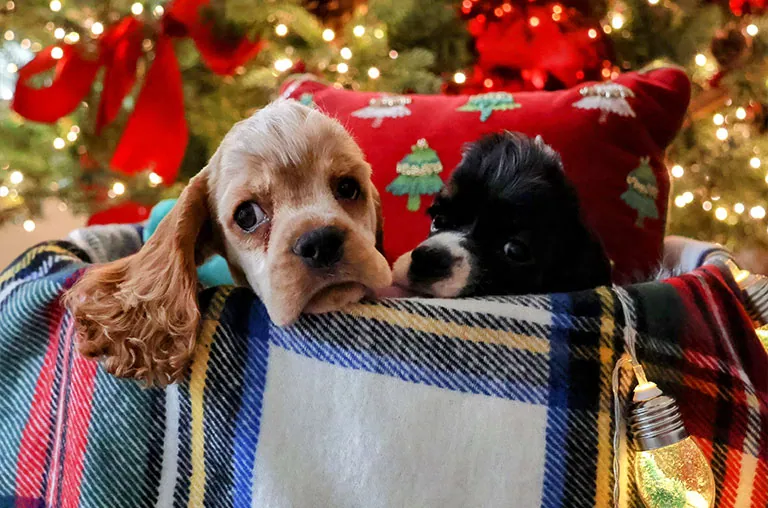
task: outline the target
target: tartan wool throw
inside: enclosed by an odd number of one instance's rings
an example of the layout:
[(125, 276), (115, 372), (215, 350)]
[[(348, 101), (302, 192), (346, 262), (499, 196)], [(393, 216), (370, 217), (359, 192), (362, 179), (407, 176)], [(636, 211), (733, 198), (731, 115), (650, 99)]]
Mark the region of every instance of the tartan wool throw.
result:
[[(295, 326), (280, 329), (271, 324), (261, 303), (247, 289), (215, 288), (201, 292), (202, 325), (197, 353), (186, 382), (163, 389), (144, 389), (130, 381), (116, 379), (76, 354), (71, 316), (57, 301), (89, 261), (113, 256), (97, 241), (51, 242), (28, 250), (0, 275), (0, 506), (167, 507), (225, 506), (288, 507), (458, 507), (611, 506), (614, 483), (612, 368), (623, 352), (621, 308), (614, 292), (606, 288), (572, 294), (453, 300), (406, 299), (361, 303), (339, 313), (302, 317)], [(640, 333), (638, 351), (650, 378), (679, 401), (687, 427), (713, 467), (720, 507), (763, 507), (768, 505), (768, 359), (731, 287), (717, 268), (706, 268), (665, 282), (629, 286)], [(631, 477), (632, 448), (623, 439), (619, 448), (621, 506), (640, 506)], [(138, 247), (136, 229), (111, 230), (110, 242)]]

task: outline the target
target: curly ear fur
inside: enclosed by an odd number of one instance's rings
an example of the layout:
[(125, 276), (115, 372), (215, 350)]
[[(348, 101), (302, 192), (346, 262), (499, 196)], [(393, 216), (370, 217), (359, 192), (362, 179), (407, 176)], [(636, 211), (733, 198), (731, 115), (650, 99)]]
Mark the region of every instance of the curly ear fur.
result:
[(200, 318), (197, 296), (197, 264), (203, 261), (196, 247), (197, 239), (209, 218), (207, 173), (205, 169), (192, 179), (172, 210), (160, 223), (155, 233), (137, 254), (87, 270), (64, 298), (76, 321), (79, 352), (86, 357), (93, 359), (103, 358), (106, 370), (118, 377), (135, 378), (149, 385), (166, 385), (182, 378), (193, 356)]

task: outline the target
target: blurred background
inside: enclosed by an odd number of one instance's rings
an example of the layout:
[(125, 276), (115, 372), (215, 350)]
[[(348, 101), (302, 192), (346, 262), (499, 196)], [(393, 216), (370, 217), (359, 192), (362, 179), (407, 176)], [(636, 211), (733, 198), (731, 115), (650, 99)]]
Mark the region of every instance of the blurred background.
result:
[(309, 72), (347, 89), (444, 94), (561, 89), (586, 81), (610, 80), (622, 72), (666, 62), (685, 67), (693, 81), (693, 97), (683, 130), (669, 151), (668, 166), (673, 182), (669, 232), (722, 243), (735, 250), (755, 269), (765, 271), (768, 224), (766, 213), (768, 190), (768, 89), (766, 0), (306, 0), (0, 0), (0, 246), (0, 265), (4, 266), (25, 248), (41, 240), (62, 237), (79, 225), (143, 220), (158, 199), (177, 196), (184, 183), (203, 166), (231, 125), (274, 97), (281, 81), (290, 74)]

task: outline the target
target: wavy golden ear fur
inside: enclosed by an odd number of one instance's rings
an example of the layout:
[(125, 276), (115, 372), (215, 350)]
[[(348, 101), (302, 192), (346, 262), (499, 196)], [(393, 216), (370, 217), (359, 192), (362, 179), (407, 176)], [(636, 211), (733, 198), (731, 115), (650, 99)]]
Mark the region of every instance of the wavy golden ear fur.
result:
[(159, 224), (157, 230), (139, 252), (129, 257), (88, 269), (64, 297), (64, 303), (71, 311), (76, 321), (79, 351), (83, 356), (93, 359), (105, 358), (104, 365), (107, 371), (117, 376), (141, 380), (147, 385), (166, 385), (182, 378), (194, 352), (200, 318), (197, 296), (198, 286), (196, 266), (204, 260), (196, 248), (198, 237), (209, 219), (207, 170), (192, 179), (171, 211)]

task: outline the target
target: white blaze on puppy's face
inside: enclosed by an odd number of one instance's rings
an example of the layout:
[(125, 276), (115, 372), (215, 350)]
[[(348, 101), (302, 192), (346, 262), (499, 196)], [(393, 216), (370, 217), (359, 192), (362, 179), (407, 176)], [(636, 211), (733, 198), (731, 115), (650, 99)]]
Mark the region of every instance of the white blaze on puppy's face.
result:
[[(236, 283), (251, 286), (265, 304), (272, 319), (279, 325), (289, 324), (304, 310), (315, 313), (333, 310), (363, 297), (366, 288), (387, 286), (392, 280), (386, 260), (375, 248), (377, 221), (377, 193), (370, 180), (371, 170), (360, 149), (340, 124), (319, 112), (292, 101), (280, 101), (264, 108), (232, 129), (211, 161), (212, 196), (221, 230), (223, 248)], [(305, 234), (331, 227), (342, 243), (339, 260), (331, 266), (311, 267), (296, 251), (297, 243)], [(245, 203), (256, 206), (267, 218), (252, 230), (244, 230), (235, 219), (237, 209)], [(350, 198), (339, 192), (342, 181), (346, 184)]]
[[(395, 284), (421, 293), (439, 297), (456, 297), (463, 293), (472, 283), (472, 274), (471, 253), (461, 245), (464, 238), (462, 234), (454, 232), (442, 232), (434, 235), (423, 242), (415, 249), (401, 256), (395, 263), (393, 267), (393, 278)], [(418, 267), (419, 262), (431, 265), (422, 270)], [(423, 252), (423, 256), (418, 256), (419, 249)], [(420, 277), (419, 272), (425, 273)], [(437, 265), (442, 268), (436, 269)]]

